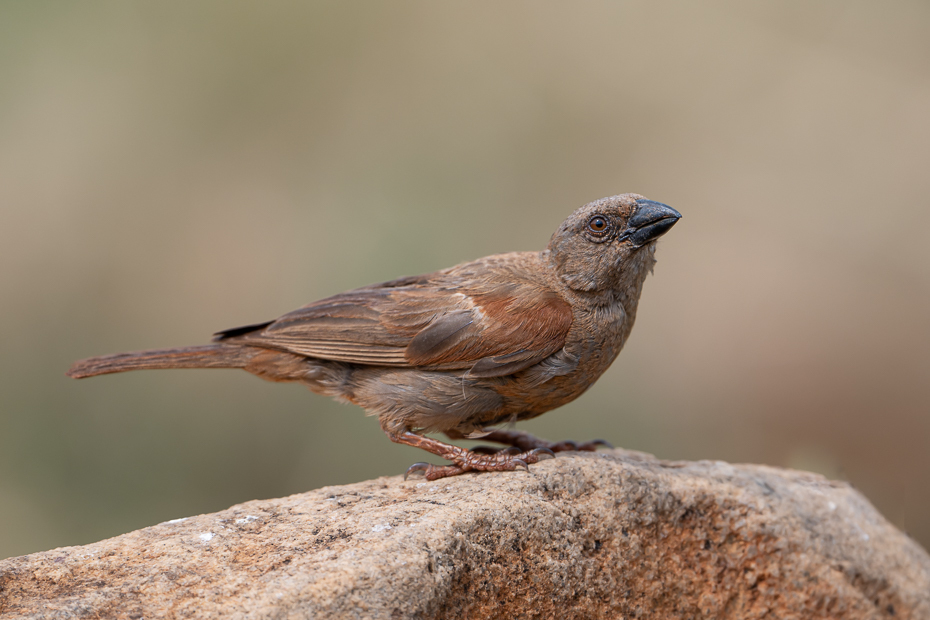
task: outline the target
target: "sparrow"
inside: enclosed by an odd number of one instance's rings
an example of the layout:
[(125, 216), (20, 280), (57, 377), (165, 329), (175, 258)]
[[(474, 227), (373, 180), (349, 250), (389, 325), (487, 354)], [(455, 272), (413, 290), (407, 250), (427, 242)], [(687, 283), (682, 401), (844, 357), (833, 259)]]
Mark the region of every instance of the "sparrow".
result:
[[(355, 289), (306, 305), (275, 320), (219, 331), (210, 345), (114, 354), (75, 362), (66, 375), (77, 378), (142, 369), (197, 368), (240, 368), (269, 381), (302, 383), (313, 392), (358, 405), (375, 417), (391, 441), (421, 448), (450, 462), (445, 465), (415, 463), (404, 474), (421, 473), (430, 481), (470, 471), (511, 471), (569, 449), (593, 450), (606, 441), (550, 443), (511, 428), (514, 422), (538, 416), (578, 398), (602, 375), (618, 355), (632, 330), (644, 281), (653, 268), (657, 240), (682, 217), (675, 209), (637, 194), (624, 194), (596, 200), (577, 209), (561, 224), (543, 251), (497, 254), (424, 275), (412, 276)], [(426, 435), (439, 432), (452, 439), (480, 437), (510, 448), (463, 448)]]

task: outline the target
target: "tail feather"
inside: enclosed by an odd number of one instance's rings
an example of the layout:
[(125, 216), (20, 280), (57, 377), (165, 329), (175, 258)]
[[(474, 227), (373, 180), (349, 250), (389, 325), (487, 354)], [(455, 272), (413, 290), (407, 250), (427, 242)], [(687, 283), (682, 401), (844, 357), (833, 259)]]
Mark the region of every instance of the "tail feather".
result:
[(245, 368), (254, 355), (261, 351), (251, 347), (223, 344), (123, 353), (91, 358), (75, 362), (67, 372), (67, 376), (77, 379), (106, 374), (145, 369), (210, 368)]

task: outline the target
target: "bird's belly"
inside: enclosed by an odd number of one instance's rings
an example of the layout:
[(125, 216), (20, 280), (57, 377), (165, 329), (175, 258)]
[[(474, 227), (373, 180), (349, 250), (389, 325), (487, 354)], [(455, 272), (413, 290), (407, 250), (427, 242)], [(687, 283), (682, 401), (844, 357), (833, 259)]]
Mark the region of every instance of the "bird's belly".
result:
[(533, 367), (512, 375), (486, 378), (470, 377), (466, 371), (431, 371), (416, 369), (359, 366), (314, 360), (313, 365), (327, 371), (321, 374), (328, 380), (304, 380), (311, 390), (360, 405), (371, 415), (377, 415), (385, 428), (410, 428), (431, 431), (455, 430), (466, 433), (488, 426), (512, 421), (532, 418), (570, 402), (585, 392), (607, 369), (619, 353), (628, 330), (609, 331), (607, 338), (601, 330), (600, 338), (578, 338), (571, 349), (566, 348), (559, 375), (541, 381), (539, 368)]
[(521, 410), (517, 419), (529, 419), (566, 404), (581, 396), (603, 373), (610, 366), (608, 362), (581, 365), (571, 373), (553, 378), (539, 386), (527, 389), (518, 384), (514, 386), (514, 396), (518, 396), (513, 403), (514, 407)]
[(616, 342), (606, 341), (579, 351), (578, 362), (574, 369), (564, 375), (556, 376), (540, 384), (534, 382), (532, 373), (519, 373), (508, 378), (507, 383), (499, 388), (499, 393), (504, 397), (505, 409), (517, 420), (529, 419), (566, 404), (581, 396), (607, 369), (616, 358), (622, 347), (624, 339), (618, 338)]

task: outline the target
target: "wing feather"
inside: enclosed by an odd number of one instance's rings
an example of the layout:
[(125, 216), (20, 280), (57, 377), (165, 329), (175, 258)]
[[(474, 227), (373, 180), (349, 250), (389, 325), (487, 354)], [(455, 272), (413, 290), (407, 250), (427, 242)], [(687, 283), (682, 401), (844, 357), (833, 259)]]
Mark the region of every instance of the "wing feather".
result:
[(482, 271), (476, 269), (477, 263), (463, 265), (446, 271), (403, 279), (354, 290), (319, 301), (287, 314), (269, 324), (256, 325), (252, 330), (236, 329), (220, 332), (219, 339), (240, 339), (254, 345), (280, 349), (307, 356), (355, 364), (452, 370), (467, 369), (472, 376), (491, 377), (512, 374), (539, 362), (562, 349), (572, 322), (571, 307), (559, 294), (544, 284), (521, 277), (518, 269), (500, 269), (501, 261)]

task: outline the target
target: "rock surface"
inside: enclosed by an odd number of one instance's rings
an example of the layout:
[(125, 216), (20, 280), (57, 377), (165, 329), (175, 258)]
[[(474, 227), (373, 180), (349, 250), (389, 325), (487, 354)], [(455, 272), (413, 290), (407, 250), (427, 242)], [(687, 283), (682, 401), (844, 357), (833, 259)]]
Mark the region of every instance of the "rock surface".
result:
[(619, 451), (565, 455), (531, 466), (531, 471), (462, 476), (433, 482), (395, 477), (318, 490), (281, 499), (244, 503), (222, 512), (171, 521), (87, 546), (64, 548), (0, 561), (0, 616), (7, 618), (597, 618), (930, 618), (930, 555), (891, 525), (851, 486), (803, 472), (717, 462), (663, 462), (641, 453)]

